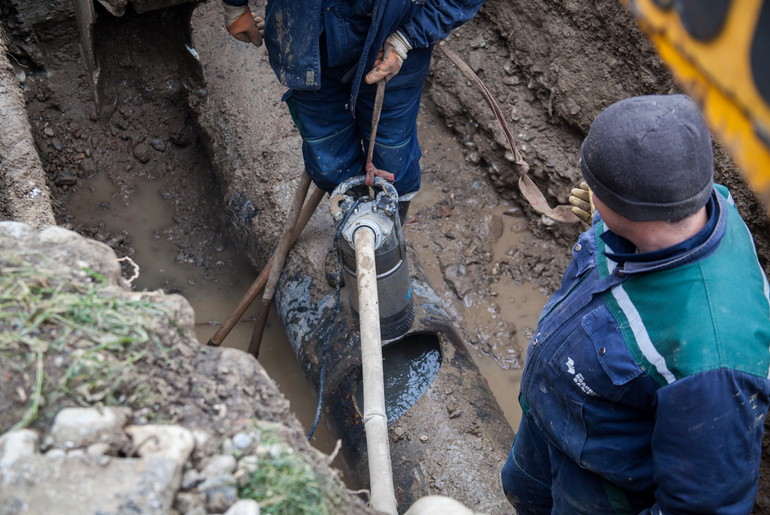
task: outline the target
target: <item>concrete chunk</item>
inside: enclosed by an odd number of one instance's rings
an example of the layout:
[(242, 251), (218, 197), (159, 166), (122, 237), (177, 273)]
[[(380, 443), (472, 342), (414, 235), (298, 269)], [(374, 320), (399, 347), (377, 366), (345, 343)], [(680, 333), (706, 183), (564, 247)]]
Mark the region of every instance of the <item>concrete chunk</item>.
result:
[(55, 447), (73, 448), (86, 447), (91, 444), (110, 439), (121, 433), (126, 423), (129, 410), (125, 408), (116, 408), (108, 407), (100, 410), (93, 408), (63, 408), (56, 416), (50, 432), (52, 443)]

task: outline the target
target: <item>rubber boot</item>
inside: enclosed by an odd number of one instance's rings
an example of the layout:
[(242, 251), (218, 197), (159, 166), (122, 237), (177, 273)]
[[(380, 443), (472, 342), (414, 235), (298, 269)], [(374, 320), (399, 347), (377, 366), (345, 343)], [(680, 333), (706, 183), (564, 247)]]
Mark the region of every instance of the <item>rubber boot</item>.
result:
[(400, 223), (402, 228), (403, 228), (406, 222), (407, 217), (410, 204), (409, 199), (408, 201), (398, 201), (398, 211)]

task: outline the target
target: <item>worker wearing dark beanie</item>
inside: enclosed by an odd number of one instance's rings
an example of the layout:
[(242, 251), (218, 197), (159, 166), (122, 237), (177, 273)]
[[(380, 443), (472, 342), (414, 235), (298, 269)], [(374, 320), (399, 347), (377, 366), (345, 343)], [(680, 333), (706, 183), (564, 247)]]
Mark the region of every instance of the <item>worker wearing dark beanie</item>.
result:
[(572, 191), (573, 213), (590, 226), (571, 248), (573, 258), (558, 288), (542, 311), (528, 347), (518, 400), (523, 413), (510, 454), (501, 471), (502, 488), (518, 515), (640, 513), (712, 513), (743, 515), (750, 513), (757, 493), (764, 419), (770, 406), (770, 303), (765, 290), (768, 283), (757, 257), (751, 236), (724, 185), (713, 184), (712, 141), (695, 103), (684, 95), (632, 97), (609, 106), (594, 121), (581, 149), (581, 163), (586, 185)]
[(619, 101), (600, 113), (591, 127), (581, 149), (581, 169), (586, 182), (596, 196), (615, 212), (632, 221), (648, 221), (679, 220), (692, 214), (706, 204), (712, 190), (713, 172), (712, 144), (710, 135), (697, 106), (689, 97), (682, 95), (637, 96)]

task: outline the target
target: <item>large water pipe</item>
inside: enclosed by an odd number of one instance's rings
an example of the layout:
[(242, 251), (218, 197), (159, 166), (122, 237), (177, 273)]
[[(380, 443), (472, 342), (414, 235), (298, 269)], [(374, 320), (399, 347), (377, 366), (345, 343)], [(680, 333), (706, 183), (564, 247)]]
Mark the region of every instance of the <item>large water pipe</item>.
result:
[(46, 183), (46, 175), (38, 153), (35, 147), (28, 118), (26, 114), (24, 97), (14, 70), (8, 58), (7, 37), (0, 26), (0, 112), (3, 118), (3, 128), (0, 132), (0, 185), (2, 189), (0, 199), (3, 203), (3, 209), (11, 219), (25, 223), (38, 230), (55, 224), (54, 214), (51, 205), (50, 193)]
[[(388, 405), (389, 431), (395, 490), (400, 508), (406, 509), (419, 497), (437, 493), (453, 497), (476, 510), (497, 513), (511, 511), (499, 485), (499, 471), (514, 436), (489, 388), (433, 290), (424, 279), (417, 257), (410, 254), (410, 268), (415, 310), (414, 321), (404, 336), (388, 342), (383, 349)], [(280, 98), (286, 90), (277, 83), (263, 50), (232, 40), (221, 27), (221, 13), (218, 3), (205, 3), (196, 8), (191, 18), (192, 44), (200, 58), (206, 88), (190, 87), (189, 101), (197, 119), (199, 130), (221, 182), (228, 216), (235, 236), (257, 267), (263, 265), (275, 247), (302, 170), (301, 141)], [(276, 295), (276, 306), (289, 340), (311, 383), (317, 387), (324, 382), (323, 399), (328, 419), (341, 439), (348, 462), (365, 487), (367, 460), (362, 416), (361, 367), (358, 318), (347, 302), (347, 291), (340, 292), (341, 306), (326, 279), (323, 266), (334, 237), (333, 225), (324, 201), (288, 257)], [(234, 305), (243, 292), (233, 292)]]
[[(413, 281), (416, 314), (413, 326), (402, 338), (387, 343), (383, 350), (392, 463), (395, 488), (400, 507), (408, 507), (419, 497), (430, 494), (443, 494), (457, 499), (479, 511), (499, 513), (509, 508), (499, 487), (499, 468), (514, 435), (501, 413), (500, 409), (435, 294), (416, 266)], [(362, 478), (366, 477), (366, 441), (362, 424), (362, 385), (360, 361), (354, 353), (358, 352), (358, 337), (351, 328), (330, 342), (326, 352), (327, 363), (335, 365), (327, 372), (325, 401), (328, 415), (343, 442), (345, 455), (353, 470)], [(314, 371), (318, 368), (319, 354), (313, 343), (299, 350)], [(295, 321), (300, 317), (297, 304), (291, 311)]]

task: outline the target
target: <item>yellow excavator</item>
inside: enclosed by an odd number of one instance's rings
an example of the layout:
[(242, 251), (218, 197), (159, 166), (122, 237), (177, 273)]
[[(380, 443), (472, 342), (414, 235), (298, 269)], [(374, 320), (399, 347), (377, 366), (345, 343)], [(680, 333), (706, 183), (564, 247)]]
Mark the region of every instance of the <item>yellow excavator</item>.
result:
[(743, 172), (752, 188), (766, 208), (770, 211), (770, 0), (621, 0), (632, 13), (684, 90), (698, 102), (712, 130)]

